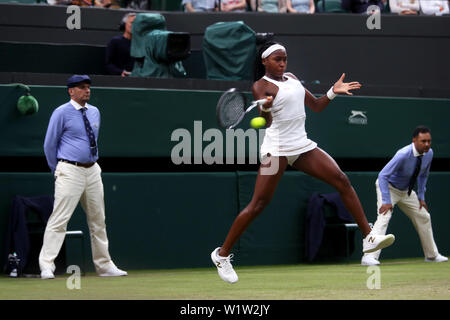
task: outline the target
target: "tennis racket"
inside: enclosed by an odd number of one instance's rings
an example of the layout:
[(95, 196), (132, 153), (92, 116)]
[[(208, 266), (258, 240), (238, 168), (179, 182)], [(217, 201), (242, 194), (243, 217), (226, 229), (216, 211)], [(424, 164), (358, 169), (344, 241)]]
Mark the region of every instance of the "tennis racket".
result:
[(257, 106), (265, 103), (269, 100), (263, 99), (250, 102), (252, 103), (247, 108), (247, 100), (244, 94), (243, 94), (235, 88), (232, 88), (223, 93), (220, 98), (217, 104), (216, 109), (216, 118), (218, 123), (222, 128), (226, 129), (230, 129), (234, 128), (241, 122), (245, 115), (247, 113)]

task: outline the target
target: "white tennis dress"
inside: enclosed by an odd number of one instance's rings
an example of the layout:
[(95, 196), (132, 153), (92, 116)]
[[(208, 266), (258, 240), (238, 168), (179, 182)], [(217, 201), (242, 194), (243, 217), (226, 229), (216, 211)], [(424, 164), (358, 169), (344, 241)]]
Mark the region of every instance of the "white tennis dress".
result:
[[(282, 82), (271, 79), (265, 76), (262, 78), (276, 85), (279, 89), (277, 94), (273, 102), (271, 111), (272, 117), (272, 124), (266, 130), (263, 142), (260, 148), (260, 153), (261, 159), (265, 159), (268, 154), (275, 156), (286, 156), (289, 158), (292, 156), (298, 156), (317, 147), (316, 143), (308, 138), (305, 129), (305, 123), (306, 117), (304, 101), (305, 101), (305, 89), (299, 81), (283, 74), (283, 77), (288, 79)], [(288, 161), (291, 166), (294, 161)]]

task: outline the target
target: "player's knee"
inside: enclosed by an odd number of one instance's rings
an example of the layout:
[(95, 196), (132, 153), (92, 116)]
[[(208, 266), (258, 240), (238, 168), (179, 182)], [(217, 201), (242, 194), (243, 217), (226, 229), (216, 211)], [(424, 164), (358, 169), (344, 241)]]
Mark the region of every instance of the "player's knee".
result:
[(351, 188), (351, 184), (346, 174), (341, 171), (338, 173), (337, 173), (334, 179), (335, 183), (335, 187), (340, 191), (344, 191), (350, 188)]
[(256, 216), (260, 214), (268, 204), (270, 200), (265, 198), (261, 198), (261, 199), (256, 200), (253, 206), (253, 214)]

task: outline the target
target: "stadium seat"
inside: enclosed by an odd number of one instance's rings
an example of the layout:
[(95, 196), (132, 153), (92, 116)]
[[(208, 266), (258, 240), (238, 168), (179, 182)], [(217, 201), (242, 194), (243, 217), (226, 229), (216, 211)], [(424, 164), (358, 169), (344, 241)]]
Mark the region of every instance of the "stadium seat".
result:
[(344, 257), (350, 257), (352, 254), (354, 250), (354, 237), (355, 233), (358, 229), (358, 225), (355, 223), (328, 223), (325, 227), (325, 235), (329, 230), (333, 229), (337, 231), (342, 231), (345, 235), (345, 252)]
[[(47, 196), (25, 197), (16, 195), (13, 199), (13, 208), (9, 220), (9, 227), (6, 234), (6, 239), (4, 257), (5, 265), (3, 270), (10, 272), (6, 257), (9, 253), (16, 252), (20, 260), (18, 267), (18, 274), (38, 274), (40, 273), (38, 260), (47, 221), (52, 212), (53, 204), (53, 196)], [(56, 269), (55, 273), (64, 274), (69, 265), (75, 265), (79, 266), (83, 275), (86, 269), (86, 265), (84, 247), (84, 232), (78, 231), (67, 231), (65, 241), (61, 251), (55, 261)]]
[(347, 258), (351, 256), (354, 250), (354, 235), (358, 227), (350, 213), (346, 209), (339, 194), (337, 192), (326, 194), (313, 193), (309, 199), (306, 222), (306, 255), (309, 261), (314, 261), (317, 257), (319, 260), (343, 257)]
[(84, 233), (80, 229), (75, 231), (67, 231), (65, 241), (65, 251), (66, 255), (65, 257), (66, 267), (73, 265), (80, 267), (81, 273), (83, 276), (86, 271), (86, 263), (84, 245)]
[(316, 7), (320, 12), (329, 13), (347, 13), (350, 12), (342, 8), (341, 4), (341, 0), (320, 0), (316, 3)]

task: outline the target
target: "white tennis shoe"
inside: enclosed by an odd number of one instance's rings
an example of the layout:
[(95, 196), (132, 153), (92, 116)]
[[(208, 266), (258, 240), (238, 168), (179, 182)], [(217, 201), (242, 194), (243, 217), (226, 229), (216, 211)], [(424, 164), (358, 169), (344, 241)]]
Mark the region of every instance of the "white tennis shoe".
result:
[(100, 272), (97, 274), (101, 277), (113, 277), (126, 276), (129, 274), (125, 271), (121, 270), (115, 266), (112, 266), (106, 270), (102, 272)]
[(53, 273), (50, 269), (46, 269), (41, 271), (41, 279), (54, 279), (55, 277)]
[(370, 253), (387, 247), (391, 245), (392, 245), (395, 240), (395, 236), (391, 234), (385, 235), (375, 235), (371, 233), (369, 233), (363, 240), (363, 252), (366, 253)]
[(362, 259), (361, 260), (361, 265), (364, 266), (373, 266), (378, 265), (381, 263), (371, 255), (363, 255)]
[(425, 258), (425, 262), (447, 262), (448, 260), (448, 258), (444, 256), (443, 256), (440, 254), (439, 254), (434, 258)]
[(218, 253), (220, 249), (220, 247), (218, 247), (211, 253), (211, 257), (212, 261), (216, 266), (218, 271), (218, 273), (222, 280), (223, 280), (230, 283), (234, 283), (238, 281), (238, 277), (232, 266), (231, 261), (232, 256), (233, 258), (233, 254), (228, 255), (230, 256), (225, 257), (221, 257)]

